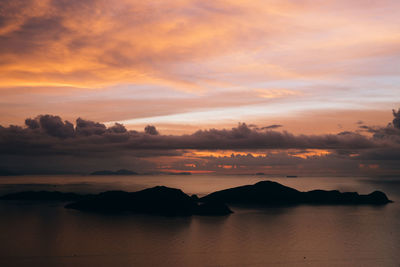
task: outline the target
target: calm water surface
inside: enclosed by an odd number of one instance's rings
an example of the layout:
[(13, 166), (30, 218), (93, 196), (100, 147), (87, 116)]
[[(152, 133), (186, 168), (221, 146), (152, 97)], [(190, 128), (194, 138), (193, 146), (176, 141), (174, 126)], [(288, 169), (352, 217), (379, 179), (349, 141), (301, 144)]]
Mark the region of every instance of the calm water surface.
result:
[(102, 177), (80, 176), (35, 177), (29, 176), (0, 178), (0, 194), (24, 190), (53, 190), (83, 192), (87, 193), (118, 189), (132, 191), (158, 185), (181, 188), (185, 193), (203, 195), (217, 190), (269, 179), (301, 190), (320, 189), (335, 189), (365, 193), (378, 189), (384, 191), (395, 203), (380, 207), (368, 206), (303, 206), (280, 208), (250, 209), (233, 208), (234, 214), (224, 217), (210, 217), (168, 218), (155, 216), (135, 215), (105, 216), (64, 209), (63, 204), (8, 201), (0, 202), (0, 266), (400, 266), (400, 181), (395, 179), (337, 178), (277, 178), (250, 176), (213, 176), (194, 175), (190, 176), (106, 176)]

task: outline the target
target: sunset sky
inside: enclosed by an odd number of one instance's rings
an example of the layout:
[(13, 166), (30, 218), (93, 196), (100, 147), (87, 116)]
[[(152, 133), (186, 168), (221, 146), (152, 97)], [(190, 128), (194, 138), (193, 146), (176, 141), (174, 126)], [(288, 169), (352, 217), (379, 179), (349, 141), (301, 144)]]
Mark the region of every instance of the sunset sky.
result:
[[(121, 0), (2, 0), (0, 4), (0, 126), (0, 171), (15, 173), (86, 173), (105, 168), (113, 169), (124, 168), (143, 172), (160, 171), (173, 172), (177, 171), (239, 173), (263, 172), (273, 174), (319, 175), (327, 171), (333, 175), (365, 174), (390, 175), (400, 173), (400, 121), (400, 115), (391, 111), (400, 108), (400, 2), (396, 0), (334, 0), (195, 1), (191, 0), (152, 1)], [(81, 118), (79, 130), (77, 118)]]

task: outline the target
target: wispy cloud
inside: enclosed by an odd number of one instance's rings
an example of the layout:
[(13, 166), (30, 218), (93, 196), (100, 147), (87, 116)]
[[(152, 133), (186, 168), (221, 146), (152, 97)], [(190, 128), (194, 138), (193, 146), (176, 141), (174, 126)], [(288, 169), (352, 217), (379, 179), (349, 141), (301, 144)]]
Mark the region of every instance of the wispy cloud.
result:
[[(300, 110), (323, 110), (321, 102), (336, 109), (385, 109), (398, 104), (398, 79), (400, 67), (399, 2), (394, 0), (370, 1), (367, 7), (363, 1), (296, 1), (292, 0), (244, 1), (233, 0), (205, 2), (192, 0), (153, 1), (121, 0), (112, 1), (90, 0), (71, 1), (3, 0), (0, 4), (0, 119), (2, 123), (15, 123), (32, 114), (60, 113), (64, 117), (86, 116), (104, 121), (115, 121), (193, 113), (200, 111), (225, 110), (219, 124), (231, 113), (231, 121), (238, 113), (245, 114), (247, 122), (256, 116), (271, 116), (268, 112), (259, 112), (275, 109), (291, 111), (294, 105)], [(144, 88), (153, 94), (144, 101), (135, 98)], [(209, 119), (205, 112), (202, 117), (196, 119), (197, 124), (206, 125)], [(95, 106), (102, 106), (104, 111), (94, 110)], [(179, 116), (170, 118), (180, 123)]]

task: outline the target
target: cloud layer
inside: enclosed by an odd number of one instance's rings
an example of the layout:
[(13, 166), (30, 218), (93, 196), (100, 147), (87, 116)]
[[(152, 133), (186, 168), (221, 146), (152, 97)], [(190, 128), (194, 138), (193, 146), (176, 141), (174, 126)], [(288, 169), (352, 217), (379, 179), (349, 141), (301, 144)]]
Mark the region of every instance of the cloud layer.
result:
[[(283, 131), (275, 131), (276, 125), (264, 127), (250, 126), (244, 123), (239, 123), (237, 127), (230, 129), (218, 129), (200, 130), (188, 135), (164, 135), (158, 132), (155, 126), (148, 125), (143, 131), (129, 131), (121, 124), (117, 123), (108, 127), (101, 123), (78, 118), (74, 124), (68, 121), (63, 121), (60, 116), (42, 115), (25, 120), (25, 127), (16, 126), (0, 127), (0, 156), (2, 160), (1, 168), (10, 171), (17, 171), (18, 167), (25, 168), (42, 159), (51, 158), (53, 162), (58, 160), (58, 167), (53, 170), (53, 166), (40, 163), (41, 168), (56, 172), (61, 169), (65, 172), (81, 172), (90, 167), (84, 167), (88, 162), (92, 169), (107, 165), (128, 168), (133, 166), (137, 169), (148, 171), (152, 168), (154, 172), (160, 169), (173, 169), (172, 165), (168, 167), (162, 166), (160, 157), (170, 158), (170, 163), (179, 164), (174, 167), (195, 166), (200, 170), (206, 170), (205, 166), (226, 169), (241, 165), (246, 166), (256, 165), (261, 168), (278, 163), (282, 165), (289, 165), (296, 161), (304, 163), (311, 159), (321, 162), (335, 162), (339, 157), (342, 161), (353, 160), (396, 162), (400, 161), (400, 129), (397, 124), (399, 113), (394, 111), (394, 121), (385, 127), (370, 127), (361, 125), (359, 130), (373, 134), (369, 137), (360, 133), (350, 132), (342, 132), (337, 134), (319, 135), (296, 135)], [(234, 157), (187, 154), (187, 151), (250, 151), (247, 156), (232, 155)], [(261, 156), (254, 156), (250, 154), (259, 151), (265, 151)], [(74, 163), (74, 170), (70, 169), (69, 161)], [(202, 161), (197, 165), (192, 161)], [(133, 165), (132, 161), (141, 162)], [(180, 163), (175, 162), (176, 158)]]

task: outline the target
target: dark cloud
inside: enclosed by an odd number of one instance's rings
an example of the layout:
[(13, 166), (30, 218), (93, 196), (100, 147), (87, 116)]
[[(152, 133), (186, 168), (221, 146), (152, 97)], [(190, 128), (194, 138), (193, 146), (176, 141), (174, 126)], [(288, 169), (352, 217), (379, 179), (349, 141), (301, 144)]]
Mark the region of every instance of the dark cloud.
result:
[(159, 135), (159, 133), (156, 128), (155, 126), (149, 125), (145, 127), (145, 133), (151, 135)]
[(393, 114), (394, 118), (392, 122), (394, 127), (398, 129), (400, 129), (400, 109), (398, 109), (397, 113), (396, 110), (391, 111), (393, 112)]
[(37, 118), (38, 121), (40, 125), (40, 128), (46, 133), (51, 136), (63, 138), (72, 137), (74, 134), (74, 128), (73, 124), (68, 121), (63, 122), (59, 116), (46, 115), (42, 115)]
[(267, 126), (260, 128), (263, 129), (274, 129), (283, 127), (283, 125), (274, 124), (272, 125)]
[(251, 173), (262, 172), (274, 175), (290, 175), (311, 176), (309, 175), (320, 176), (336, 175), (340, 172), (341, 175), (352, 175), (360, 173), (359, 166), (359, 162), (355, 160), (351, 160), (347, 157), (333, 153), (328, 155), (320, 156), (315, 156), (301, 157), (301, 153), (293, 150), (289, 154), (288, 151), (272, 151), (267, 152), (263, 155), (254, 155), (250, 153), (245, 155), (241, 154), (233, 154), (229, 156), (206, 156), (196, 160), (189, 159), (184, 161), (177, 161), (173, 167), (183, 170), (190, 171), (192, 164), (196, 165), (196, 169), (205, 170), (209, 170), (224, 171), (230, 173)]
[(278, 124), (274, 124), (262, 127), (260, 127), (254, 124), (248, 124), (248, 125), (246, 124), (248, 128), (250, 128), (254, 130), (271, 130), (283, 127), (283, 125)]
[(29, 128), (32, 129), (36, 129), (40, 127), (40, 125), (38, 121), (34, 119), (27, 118), (25, 121), (25, 125)]
[(188, 143), (188, 148), (199, 149), (271, 149), (284, 149), (295, 148), (299, 149), (306, 148), (328, 149), (349, 148), (357, 148), (361, 149), (376, 146), (377, 144), (367, 137), (355, 133), (344, 135), (337, 134), (319, 135), (294, 135), (285, 131), (281, 132), (266, 130), (256, 130), (248, 128), (246, 124), (242, 122), (237, 128), (218, 130), (219, 129), (202, 130), (198, 131), (192, 135), (188, 136), (182, 136), (182, 141)]
[(163, 135), (158, 132), (155, 126), (149, 125), (142, 131), (129, 131), (121, 124), (117, 123), (108, 127), (104, 124), (80, 118), (76, 120), (75, 127), (71, 122), (62, 120), (59, 116), (47, 115), (41, 115), (33, 119), (25, 119), (26, 127), (14, 126), (0, 127), (0, 168), (7, 170), (14, 171), (24, 168), (42, 166), (42, 170), (46, 168), (43, 164), (53, 162), (48, 168), (56, 166), (60, 169), (64, 166), (75, 166), (78, 173), (87, 164), (86, 170), (98, 164), (103, 167), (112, 166), (119, 168), (128, 168), (120, 164), (123, 162), (131, 164), (141, 162), (141, 167), (154, 165), (142, 162), (146, 157), (150, 162), (152, 158), (161, 156), (178, 157), (182, 156), (185, 150), (225, 150), (244, 151), (267, 150), (286, 150), (295, 149), (299, 152), (285, 152), (291, 160), (284, 159), (281, 164), (300, 161), (296, 156), (310, 149), (317, 149), (328, 150), (340, 157), (348, 160), (371, 161), (383, 160), (387, 162), (399, 160), (400, 136), (400, 129), (394, 127), (398, 114), (394, 111), (395, 119), (392, 124), (385, 127), (361, 127), (371, 133), (371, 137), (352, 132), (343, 132), (336, 134), (314, 135), (295, 135), (287, 132), (273, 131), (274, 127), (250, 127), (245, 123), (239, 123), (237, 127), (230, 129), (216, 129), (200, 130), (192, 134), (180, 135)]
[[(293, 149), (365, 149), (390, 145), (389, 141), (393, 141), (385, 135), (377, 136), (384, 130), (376, 131), (373, 139), (353, 132), (343, 132), (338, 134), (316, 135), (296, 135), (286, 132), (279, 132), (268, 129), (261, 130), (257, 128), (250, 128), (244, 123), (239, 123), (237, 127), (230, 129), (218, 129), (200, 130), (192, 134), (179, 136), (175, 135), (161, 135), (154, 126), (148, 125), (143, 132), (129, 131), (120, 123), (107, 128), (104, 124), (78, 118), (75, 127), (71, 122), (62, 120), (59, 116), (41, 115), (33, 119), (27, 119), (25, 123), (28, 127), (11, 126), (0, 130), (2, 148), (11, 147), (15, 144), (23, 150), (22, 144), (30, 148), (39, 145), (61, 153), (72, 153), (75, 149), (81, 151), (106, 151), (114, 149), (127, 151), (153, 149), (161, 150), (178, 149)], [(39, 151), (43, 153), (47, 151)]]
[(107, 127), (103, 124), (87, 120), (81, 119), (83, 118), (78, 118), (76, 121), (76, 133), (79, 135), (89, 136), (94, 135), (100, 135), (104, 134), (107, 130)]
[(349, 131), (344, 131), (337, 134), (340, 135), (350, 135), (355, 134), (353, 132)]
[(381, 148), (373, 149), (362, 151), (358, 157), (356, 158), (361, 159), (367, 160), (386, 161), (397, 161), (397, 165), (398, 163), (400, 168), (399, 160), (400, 162), (400, 151), (398, 148), (396, 149), (392, 147), (388, 147), (390, 148)]
[(114, 125), (109, 128), (110, 131), (114, 133), (126, 133), (127, 131), (127, 130), (124, 125), (123, 125), (119, 123), (115, 123)]

